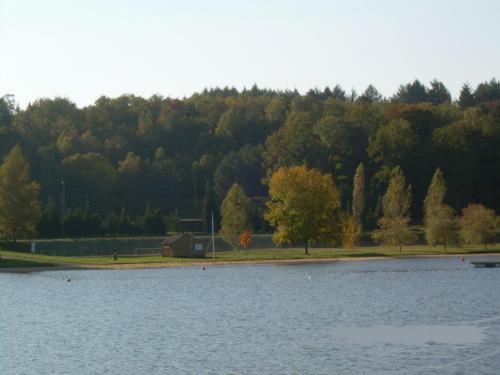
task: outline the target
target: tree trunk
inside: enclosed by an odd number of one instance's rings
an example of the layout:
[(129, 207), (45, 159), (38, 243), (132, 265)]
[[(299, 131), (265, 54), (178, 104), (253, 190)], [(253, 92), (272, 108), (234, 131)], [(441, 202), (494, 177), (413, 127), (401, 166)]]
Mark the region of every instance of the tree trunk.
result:
[(308, 251), (309, 247), (309, 242), (307, 241), (305, 241), (305, 255), (309, 255), (309, 249)]
[(398, 241), (399, 248), (400, 254), (401, 255), (402, 254), (402, 250), (401, 241)]
[(446, 251), (447, 247), (446, 239), (446, 235), (443, 235), (443, 239), (444, 251)]
[(16, 231), (14, 228), (12, 231), (12, 240), (15, 244), (17, 241)]

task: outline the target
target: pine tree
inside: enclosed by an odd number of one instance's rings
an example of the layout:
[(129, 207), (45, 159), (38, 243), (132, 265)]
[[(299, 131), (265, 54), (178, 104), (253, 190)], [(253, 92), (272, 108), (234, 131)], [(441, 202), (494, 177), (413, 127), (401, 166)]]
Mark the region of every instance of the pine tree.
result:
[(461, 109), (466, 109), (475, 105), (475, 98), (472, 92), (471, 88), (468, 84), (464, 84), (462, 87), (459, 98), (458, 103)]
[(20, 146), (15, 146), (9, 153), (5, 159), (3, 164), (0, 168), (0, 232), (5, 235), (10, 235), (14, 243), (19, 236), (32, 236), (36, 233), (36, 228), (41, 216), (41, 210), (38, 200), (39, 184), (35, 181), (30, 181), (30, 169), (27, 161), (24, 157)]
[(424, 203), (424, 224), (427, 243), (432, 246), (439, 242), (443, 244), (445, 251), (448, 242), (453, 239), (456, 228), (456, 221), (454, 217), (454, 212), (452, 208), (443, 203), (444, 196), (446, 192), (446, 188), (442, 172), (438, 167), (429, 186), (427, 194)]
[(224, 198), (221, 208), (221, 223), (220, 236), (233, 247), (239, 246), (240, 240), (240, 236), (244, 231), (252, 229), (250, 217), (251, 209), (251, 202), (241, 187), (236, 183), (234, 183)]
[(386, 245), (398, 245), (400, 252), (402, 252), (402, 245), (410, 243), (414, 240), (414, 236), (409, 230), (408, 225), (410, 221), (409, 212), (412, 196), (410, 184), (406, 188), (405, 178), (401, 169), (398, 165), (392, 170), (389, 185), (382, 201), (382, 207), (383, 215), (379, 220), (379, 225), (380, 229), (374, 232), (373, 237), (376, 241), (380, 242)]
[(42, 209), (41, 219), (38, 225), (37, 231), (41, 236), (50, 237), (56, 237), (61, 235), (61, 222), (57, 208), (53, 199), (49, 197), (47, 202)]

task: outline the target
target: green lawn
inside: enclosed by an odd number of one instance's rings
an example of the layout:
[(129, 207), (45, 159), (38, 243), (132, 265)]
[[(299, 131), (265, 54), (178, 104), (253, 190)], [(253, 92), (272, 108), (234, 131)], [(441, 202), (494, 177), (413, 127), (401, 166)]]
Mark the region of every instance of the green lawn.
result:
[(36, 261), (23, 259), (19, 259), (15, 258), (10, 259), (2, 258), (4, 259), (0, 259), (0, 268), (14, 268), (37, 267), (47, 267), (54, 266), (54, 263), (48, 262)]
[[(192, 262), (200, 259), (169, 258), (158, 256), (133, 257), (119, 256), (117, 261), (114, 261), (112, 256), (100, 256), (78, 257), (74, 257), (54, 256), (34, 254), (0, 250), (0, 255), (4, 258), (27, 260), (38, 262), (50, 262), (56, 264), (119, 264), (142, 263), (169, 262)], [(0, 262), (1, 262), (5, 259), (1, 259)]]
[[(304, 248), (249, 250), (247, 255), (244, 250), (236, 250), (224, 252), (215, 252), (215, 262), (224, 262), (280, 260), (294, 259), (298, 260), (321, 259), (345, 257), (352, 257), (399, 256), (453, 254), (500, 253), (500, 245), (491, 246), (485, 251), (483, 246), (447, 247), (446, 253), (442, 247), (421, 246), (406, 246), (400, 255), (398, 247), (387, 247), (381, 246), (363, 247), (351, 250), (327, 248), (317, 249), (310, 249), (310, 255), (304, 255)], [(70, 257), (41, 255), (8, 251), (1, 250), (0, 254), (2, 258), (0, 262), (0, 267), (20, 267), (38, 265), (59, 264), (76, 265), (80, 264), (91, 265), (122, 264), (147, 263), (180, 263), (188, 265), (192, 263), (198, 263), (204, 259), (196, 258), (171, 258), (158, 256), (140, 257), (131, 257), (119, 256), (116, 262), (111, 256), (103, 257)], [(208, 253), (205, 261), (212, 261), (211, 253)]]
[(396, 256), (429, 255), (450, 254), (463, 254), (492, 253), (500, 253), (500, 245), (489, 246), (486, 252), (482, 246), (450, 247), (445, 252), (442, 247), (433, 247), (422, 245), (403, 247), (402, 254), (397, 247), (374, 246), (370, 247), (363, 247), (355, 249), (309, 249), (310, 255), (304, 255), (304, 248), (282, 249), (249, 250), (247, 256), (243, 250), (235, 250), (227, 252), (216, 253), (216, 260), (232, 261), (251, 260), (274, 260), (297, 259), (320, 259), (346, 257), (350, 257), (354, 258), (359, 257)]

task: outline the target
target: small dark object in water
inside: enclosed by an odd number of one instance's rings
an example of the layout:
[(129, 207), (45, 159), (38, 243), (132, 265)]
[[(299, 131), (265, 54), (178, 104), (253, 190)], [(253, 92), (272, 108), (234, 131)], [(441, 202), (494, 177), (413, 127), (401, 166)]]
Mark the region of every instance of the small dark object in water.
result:
[(203, 266), (202, 265), (201, 270), (206, 270), (205, 266)]
[(67, 283), (71, 282), (71, 279), (70, 278), (66, 278), (65, 280)]
[(470, 262), (477, 268), (491, 268), (500, 267), (500, 261), (478, 261), (474, 262)]

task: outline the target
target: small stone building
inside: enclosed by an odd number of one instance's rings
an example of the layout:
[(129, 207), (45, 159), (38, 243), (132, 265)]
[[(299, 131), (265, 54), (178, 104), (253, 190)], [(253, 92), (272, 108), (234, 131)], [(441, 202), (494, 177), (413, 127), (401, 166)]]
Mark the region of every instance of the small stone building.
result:
[(162, 256), (167, 257), (205, 257), (205, 249), (202, 241), (190, 235), (182, 233), (183, 234), (178, 234), (167, 237), (162, 243)]

